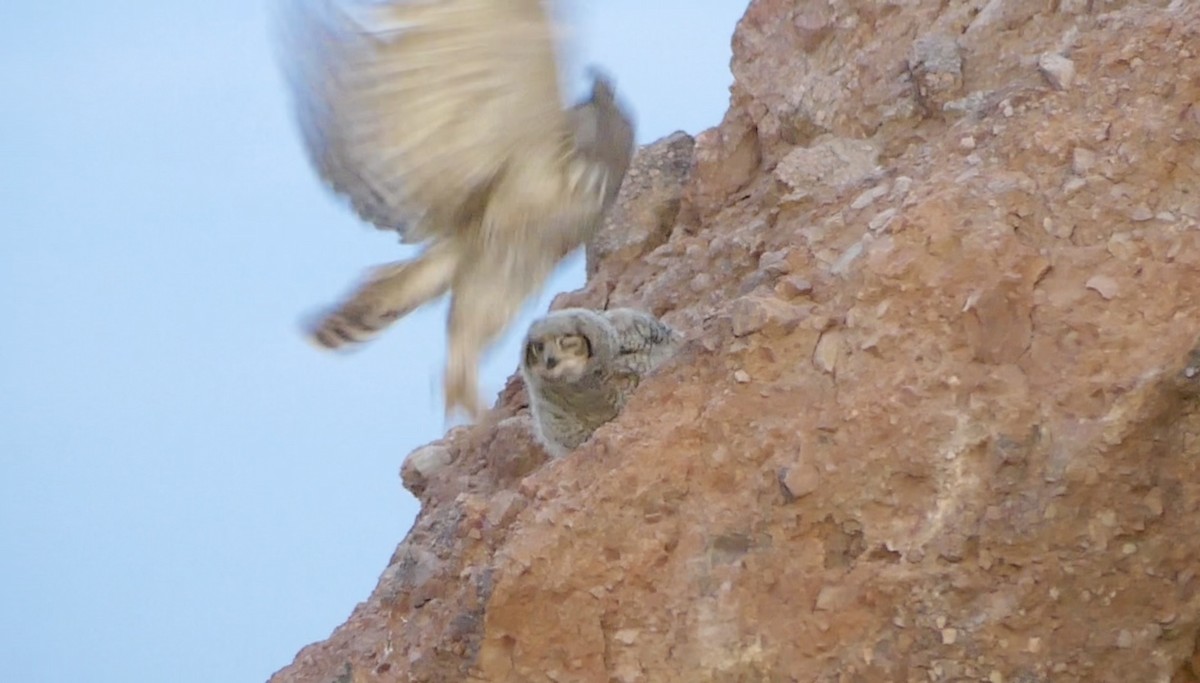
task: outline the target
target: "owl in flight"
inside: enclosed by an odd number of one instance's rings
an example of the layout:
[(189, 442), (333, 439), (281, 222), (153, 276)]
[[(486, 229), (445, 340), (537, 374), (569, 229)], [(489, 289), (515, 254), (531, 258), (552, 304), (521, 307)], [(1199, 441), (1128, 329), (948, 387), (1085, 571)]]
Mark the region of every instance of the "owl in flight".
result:
[(590, 239), (614, 200), (633, 154), (634, 132), (631, 116), (616, 101), (611, 83), (595, 73), (590, 99), (564, 110), (559, 87), (554, 32), (544, 0), (393, 0), (348, 6), (338, 0), (294, 0), (286, 14), (284, 63), (300, 128), (311, 161), (326, 185), (347, 200), (359, 216), (380, 229), (398, 231), (402, 242), (424, 244), (423, 252), (412, 260), (389, 263), (371, 269), (349, 296), (314, 320), (308, 332), (321, 347), (334, 349), (364, 342), (419, 306), (449, 292), (448, 350), (444, 384), (447, 413), (459, 407), (475, 418), (483, 410), (477, 392), (477, 367), (482, 355), (566, 255)]

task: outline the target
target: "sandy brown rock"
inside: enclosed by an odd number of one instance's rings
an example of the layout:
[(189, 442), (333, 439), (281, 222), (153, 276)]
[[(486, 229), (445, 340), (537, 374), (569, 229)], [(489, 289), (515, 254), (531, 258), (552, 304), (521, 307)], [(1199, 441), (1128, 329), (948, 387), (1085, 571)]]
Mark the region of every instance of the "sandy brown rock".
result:
[[(520, 381), (511, 381), (486, 424), (457, 429), (407, 467), (423, 510), (372, 594), (329, 639), (306, 648), (271, 680), (302, 683), (422, 681), (575, 682), (1200, 681), (1200, 141), (1200, 5), (1184, 2), (909, 2), (756, 0), (736, 30), (732, 108), (720, 127), (698, 136), (676, 219), (660, 245), (601, 257), (589, 290), (610, 305), (636, 305), (663, 315), (690, 339), (679, 356), (643, 383), (623, 414), (569, 457), (547, 462), (530, 436)], [(880, 171), (830, 185), (817, 175), (781, 192), (778, 165), (832, 140), (869, 143)], [(962, 69), (937, 112), (914, 89), (911, 60), (916, 40), (954, 35)], [(1063, 55), (1074, 68), (1069, 88), (1047, 82), (1045, 54)]]

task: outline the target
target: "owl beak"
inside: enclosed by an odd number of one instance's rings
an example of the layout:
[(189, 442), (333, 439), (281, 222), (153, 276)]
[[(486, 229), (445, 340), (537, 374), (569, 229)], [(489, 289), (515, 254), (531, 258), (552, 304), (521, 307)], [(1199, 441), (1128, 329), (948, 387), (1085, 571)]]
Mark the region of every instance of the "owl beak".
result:
[(547, 369), (552, 370), (557, 366), (558, 362), (557, 358), (552, 355), (546, 356), (545, 363)]

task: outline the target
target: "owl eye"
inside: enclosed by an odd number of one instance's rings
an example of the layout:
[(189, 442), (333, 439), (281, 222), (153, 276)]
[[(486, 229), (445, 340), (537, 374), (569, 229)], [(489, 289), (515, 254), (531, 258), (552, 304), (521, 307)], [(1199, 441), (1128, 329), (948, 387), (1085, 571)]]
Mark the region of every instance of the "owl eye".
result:
[(532, 341), (527, 344), (525, 354), (527, 363), (532, 365), (536, 360), (542, 356), (544, 348), (544, 344), (540, 341)]
[(533, 353), (537, 355), (541, 355), (544, 350), (544, 346), (543, 342), (539, 341), (535, 341), (530, 343), (530, 348)]

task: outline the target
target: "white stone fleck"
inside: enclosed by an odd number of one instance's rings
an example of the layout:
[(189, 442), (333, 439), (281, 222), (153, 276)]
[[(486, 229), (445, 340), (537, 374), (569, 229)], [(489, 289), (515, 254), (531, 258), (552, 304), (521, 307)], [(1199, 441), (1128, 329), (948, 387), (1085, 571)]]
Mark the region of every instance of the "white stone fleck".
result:
[(839, 275), (845, 272), (853, 261), (861, 255), (864, 249), (863, 242), (860, 240), (849, 247), (842, 254), (832, 265), (830, 269), (833, 274)]
[(881, 212), (872, 218), (868, 224), (868, 228), (873, 232), (879, 232), (888, 226), (897, 215), (898, 210), (894, 208), (890, 208)]
[(1130, 218), (1135, 221), (1140, 222), (1148, 221), (1155, 216), (1152, 210), (1145, 205), (1140, 205), (1133, 208), (1130, 213)]
[(1121, 286), (1112, 278), (1107, 275), (1094, 275), (1087, 279), (1086, 287), (1093, 290), (1098, 294), (1106, 299), (1111, 299), (1121, 292)]
[(1124, 629), (1119, 632), (1116, 644), (1118, 648), (1125, 649), (1132, 648), (1134, 640), (1132, 633), (1128, 629)]
[(613, 637), (615, 641), (624, 645), (631, 645), (636, 642), (640, 633), (641, 632), (637, 629), (628, 628), (630, 629), (621, 629), (616, 632)]
[(1075, 66), (1071, 60), (1059, 54), (1047, 53), (1040, 56), (1038, 60), (1038, 68), (1051, 86), (1057, 90), (1064, 91), (1070, 89), (1075, 76)]
[(1087, 174), (1094, 166), (1096, 162), (1096, 154), (1092, 151), (1083, 147), (1075, 147), (1072, 152), (1072, 162), (1071, 167), (1073, 172), (1078, 175), (1083, 176)]
[(880, 198), (888, 193), (889, 189), (888, 185), (884, 183), (871, 188), (858, 195), (850, 204), (850, 208), (857, 210), (862, 209), (870, 205)]
[(1073, 177), (1066, 181), (1063, 187), (1063, 194), (1070, 195), (1083, 188), (1087, 183), (1085, 179), (1077, 177)]

